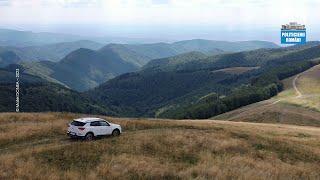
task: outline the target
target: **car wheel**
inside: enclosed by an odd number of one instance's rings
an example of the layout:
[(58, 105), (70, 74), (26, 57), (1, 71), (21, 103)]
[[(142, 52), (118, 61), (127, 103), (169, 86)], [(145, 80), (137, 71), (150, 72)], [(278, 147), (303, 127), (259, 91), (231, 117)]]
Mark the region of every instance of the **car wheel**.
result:
[(115, 130), (113, 130), (112, 135), (113, 136), (119, 136), (120, 135), (120, 131), (117, 129)]
[(87, 133), (85, 137), (85, 140), (90, 141), (94, 139), (94, 135), (91, 133)]

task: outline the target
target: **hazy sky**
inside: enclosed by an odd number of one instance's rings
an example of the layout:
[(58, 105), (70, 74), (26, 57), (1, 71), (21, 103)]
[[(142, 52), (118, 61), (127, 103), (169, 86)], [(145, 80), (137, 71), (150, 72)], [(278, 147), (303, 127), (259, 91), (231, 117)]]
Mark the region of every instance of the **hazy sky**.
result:
[(281, 24), (287, 23), (290, 21), (296, 21), (303, 24), (306, 24), (311, 38), (316, 39), (319, 32), (319, 18), (320, 0), (200, 0), (0, 0), (0, 27), (4, 26), (36, 31), (48, 31), (72, 33), (89, 35), (91, 33), (98, 35), (131, 36), (166, 36), (169, 38), (195, 38), (199, 37), (221, 38), (223, 32), (250, 32), (253, 34), (247, 34), (248, 38), (256, 38), (265, 39), (272, 38), (270, 33), (278, 33)]

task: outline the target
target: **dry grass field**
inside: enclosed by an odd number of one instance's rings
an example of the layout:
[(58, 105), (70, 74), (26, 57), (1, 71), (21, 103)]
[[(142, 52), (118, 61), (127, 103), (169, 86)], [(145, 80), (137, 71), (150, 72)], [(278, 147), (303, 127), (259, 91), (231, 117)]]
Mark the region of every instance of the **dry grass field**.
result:
[(78, 140), (71, 140), (65, 135), (68, 122), (72, 119), (83, 115), (64, 113), (1, 113), (0, 118), (0, 179), (214, 179), (320, 179), (320, 128), (303, 126), (284, 125), (206, 120), (181, 121), (169, 120), (125, 119), (107, 118), (112, 122), (120, 124), (125, 132), (120, 136), (103, 138), (90, 142), (85, 142)]
[[(273, 98), (272, 99), (256, 103), (231, 111), (212, 118), (214, 119), (222, 120), (239, 121), (253, 122), (274, 123), (279, 123), (301, 125), (316, 126), (320, 127), (320, 65), (318, 65), (296, 76), (283, 80), (285, 90)], [(293, 88), (295, 84), (296, 88)]]
[(320, 65), (318, 65), (300, 74), (296, 79), (296, 86), (299, 91), (300, 91), (301, 95), (300, 97), (296, 98), (295, 99), (296, 93), (294, 88), (292, 88), (292, 83), (289, 83), (294, 79), (292, 78), (288, 79), (284, 81), (287, 90), (282, 93), (280, 93), (278, 98), (283, 100), (283, 102), (296, 105), (315, 110), (320, 111)]

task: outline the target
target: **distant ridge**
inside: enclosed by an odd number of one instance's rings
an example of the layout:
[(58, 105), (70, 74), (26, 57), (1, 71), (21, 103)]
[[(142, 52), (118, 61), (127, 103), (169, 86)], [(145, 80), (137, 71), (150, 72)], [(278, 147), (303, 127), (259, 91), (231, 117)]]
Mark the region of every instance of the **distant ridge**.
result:
[[(140, 44), (109, 44), (97, 50), (85, 48), (76, 49), (65, 56), (60, 62), (52, 63), (45, 61), (30, 63), (25, 62), (21, 63), (27, 68), (28, 73), (40, 76), (50, 81), (65, 85), (65, 86), (78, 91), (85, 91), (95, 87), (106, 81), (115, 77), (121, 74), (135, 71), (141, 68), (146, 64), (153, 59), (158, 59), (159, 64), (163, 65), (166, 61), (164, 58), (170, 57), (171, 67), (176, 64), (182, 67), (185, 66), (181, 63), (188, 63), (196, 59), (202, 59), (217, 54), (225, 53), (224, 49), (218, 49), (215, 47), (226, 48), (227, 51), (234, 50), (236, 51), (247, 48), (252, 49), (264, 47), (269, 49), (275, 47), (274, 44), (267, 42), (226, 42), (203, 40), (190, 40), (188, 41), (183, 41), (170, 44), (168, 43)], [(43, 49), (61, 49), (55, 47), (67, 47), (71, 49), (76, 47), (80, 47), (80, 43), (96, 45), (95, 43), (90, 41), (76, 41), (78, 42), (61, 43), (53, 45), (47, 45), (38, 48)], [(194, 51), (193, 49), (199, 50), (199, 52)], [(257, 43), (257, 47), (253, 45)]]
[(4, 51), (11, 51), (18, 55), (22, 61), (51, 61), (56, 62), (60, 60), (64, 57), (71, 52), (80, 48), (86, 48), (94, 50), (96, 50), (102, 47), (103, 45), (92, 41), (84, 40), (78, 40), (80, 41), (69, 42), (65, 42), (52, 44), (39, 46), (18, 47), (10, 46), (0, 46), (0, 53)]
[(102, 83), (114, 77), (123, 73), (130, 72), (134, 71), (138, 69), (135, 65), (124, 60), (117, 52), (110, 49), (104, 49), (97, 51), (92, 50), (84, 48), (80, 48), (72, 52), (65, 57), (59, 62), (54, 62), (44, 61), (28, 63), (20, 63), (27, 69), (26, 73), (37, 75), (45, 79), (62, 84), (72, 89), (79, 91), (84, 91), (88, 89), (93, 88)]

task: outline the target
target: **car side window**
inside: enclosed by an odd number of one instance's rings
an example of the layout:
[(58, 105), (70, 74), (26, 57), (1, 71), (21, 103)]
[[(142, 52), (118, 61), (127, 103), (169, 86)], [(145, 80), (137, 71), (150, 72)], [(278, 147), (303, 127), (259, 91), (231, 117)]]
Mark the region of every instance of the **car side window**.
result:
[(100, 125), (103, 126), (111, 126), (105, 121), (100, 121)]
[(95, 122), (91, 122), (90, 125), (91, 126), (101, 126), (99, 121), (93, 121)]

